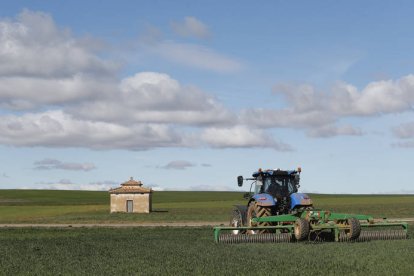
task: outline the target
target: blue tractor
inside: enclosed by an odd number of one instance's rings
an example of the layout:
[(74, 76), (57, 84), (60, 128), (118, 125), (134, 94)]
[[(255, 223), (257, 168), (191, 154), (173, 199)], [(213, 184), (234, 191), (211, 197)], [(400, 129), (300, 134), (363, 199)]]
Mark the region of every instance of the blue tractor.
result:
[[(256, 226), (270, 226), (272, 222), (254, 222), (253, 218), (265, 217), (288, 214), (293, 214), (307, 210), (313, 209), (312, 201), (308, 195), (303, 193), (298, 193), (301, 169), (299, 168), (296, 170), (262, 170), (260, 169), (252, 174), (252, 178), (245, 179), (241, 176), (237, 177), (239, 187), (243, 186), (243, 180), (253, 180), (250, 188), (250, 192), (244, 196), (248, 199), (247, 205), (236, 205), (230, 221), (230, 227), (236, 227), (247, 226), (251, 227)], [(258, 230), (249, 230), (249, 233), (255, 234)], [(254, 191), (252, 192), (253, 187)]]
[(407, 239), (408, 227), (407, 222), (399, 221), (376, 220), (370, 215), (337, 213), (327, 210), (315, 209), (311, 199), (307, 194), (298, 192), (301, 169), (296, 170), (259, 170), (253, 173), (252, 178), (238, 177), (238, 186), (242, 186), (244, 180), (252, 180), (250, 191), (245, 196), (248, 200), (247, 205), (236, 205), (230, 220), (230, 226), (220, 226), (214, 227), (215, 242), (231, 243), (252, 242), (284, 242), (308, 240), (323, 241), (363, 241), (379, 239)]

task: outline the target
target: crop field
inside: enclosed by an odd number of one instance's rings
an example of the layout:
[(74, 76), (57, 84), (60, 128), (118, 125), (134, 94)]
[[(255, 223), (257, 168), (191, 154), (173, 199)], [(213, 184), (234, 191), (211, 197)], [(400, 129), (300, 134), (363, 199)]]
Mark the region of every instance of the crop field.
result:
[(0, 259), (1, 275), (132, 275), (268, 275), (272, 274), (293, 275), (412, 275), (414, 255), (414, 240), (376, 241), (357, 243), (321, 243), (239, 244), (235, 245), (215, 244), (212, 237), (212, 230), (208, 228), (171, 228), (167, 227), (145, 228), (138, 227), (117, 229), (99, 228), (31, 229), (0, 229)]
[[(144, 222), (177, 222), (196, 221), (227, 222), (233, 205), (247, 203), (243, 198), (243, 193), (235, 192), (155, 192), (153, 196), (153, 214), (109, 214), (109, 194), (105, 192), (79, 191), (54, 191), (32, 190), (0, 190), (0, 223), (121, 223)], [(394, 218), (414, 217), (414, 195), (329, 195), (311, 194), (315, 207), (340, 212), (369, 214), (379, 218), (385, 217)]]
[[(284, 244), (240, 244), (236, 245), (214, 244), (212, 227), (172, 227), (84, 228), (0, 228), (0, 275), (88, 275), (92, 274), (113, 275), (224, 275), (273, 274), (296, 275), (411, 275), (414, 268), (413, 262), (414, 258), (413, 223), (409, 229), (409, 240), (376, 241), (357, 243), (316, 243), (308, 242)], [(153, 200), (154, 213), (148, 214), (109, 214), (109, 195), (105, 192), (18, 190), (0, 190), (0, 224), (11, 223), (107, 223), (156, 222), (186, 222), (194, 221), (217, 222), (226, 222), (233, 205), (246, 203), (242, 197), (243, 193), (229, 192), (155, 192)], [(320, 208), (341, 212), (371, 214), (377, 217), (414, 217), (414, 196), (394, 195), (325, 195), (313, 194), (314, 205)]]

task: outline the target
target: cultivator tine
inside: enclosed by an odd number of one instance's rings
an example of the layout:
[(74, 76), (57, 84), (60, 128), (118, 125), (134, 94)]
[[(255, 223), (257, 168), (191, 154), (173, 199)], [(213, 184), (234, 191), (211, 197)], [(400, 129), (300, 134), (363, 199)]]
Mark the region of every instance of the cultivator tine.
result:
[(243, 234), (236, 235), (230, 234), (221, 234), (219, 237), (218, 242), (221, 243), (231, 244), (244, 243), (279, 243), (288, 242), (292, 241), (291, 234), (287, 233), (280, 233), (276, 234), (272, 233), (264, 233), (262, 234), (249, 235)]

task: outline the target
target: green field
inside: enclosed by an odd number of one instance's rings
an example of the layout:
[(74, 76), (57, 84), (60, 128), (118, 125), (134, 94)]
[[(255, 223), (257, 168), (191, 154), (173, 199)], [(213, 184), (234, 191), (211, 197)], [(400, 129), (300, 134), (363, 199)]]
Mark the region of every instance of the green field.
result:
[[(410, 224), (409, 233), (410, 239), (393, 241), (375, 241), (359, 243), (316, 243), (308, 242), (284, 244), (242, 244), (236, 245), (214, 244), (212, 228), (181, 227), (89, 228), (0, 228), (0, 275), (210, 275), (284, 274), (289, 275), (412, 275), (414, 255), (413, 230), (414, 225)], [(187, 221), (226, 222), (233, 204), (245, 204), (241, 193), (231, 192), (155, 192), (153, 200), (154, 213), (148, 214), (109, 214), (109, 194), (104, 192), (15, 190), (0, 190), (0, 223), (120, 223), (143, 222), (183, 222)], [(377, 217), (414, 217), (414, 196), (390, 195), (323, 195), (313, 194), (314, 206), (339, 212), (372, 214)]]
[[(230, 192), (155, 192), (153, 196), (153, 206), (154, 212), (150, 214), (109, 214), (109, 194), (105, 192), (79, 191), (55, 191), (33, 190), (0, 190), (0, 223), (126, 223), (137, 222), (214, 221), (227, 221), (233, 205), (247, 203), (242, 197), (243, 193)], [(401, 218), (414, 216), (414, 195), (329, 195), (311, 194), (315, 207), (339, 212), (369, 214), (378, 217)]]
[(236, 245), (214, 244), (212, 237), (212, 230), (208, 228), (133, 228), (111, 229), (106, 228), (26, 229), (0, 229), (0, 275), (268, 275), (272, 274), (287, 275), (413, 275), (414, 245), (413, 240), (375, 241), (360, 243), (312, 243), (308, 242), (283, 244), (240, 244)]

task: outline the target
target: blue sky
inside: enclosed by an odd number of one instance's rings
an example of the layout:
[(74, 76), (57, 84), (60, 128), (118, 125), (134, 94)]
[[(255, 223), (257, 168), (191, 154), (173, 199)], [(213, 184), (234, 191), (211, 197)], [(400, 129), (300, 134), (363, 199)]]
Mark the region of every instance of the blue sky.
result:
[(105, 190), (115, 186), (132, 176), (157, 190), (240, 190), (236, 184), (236, 175), (248, 176), (259, 168), (302, 169), (302, 191), (328, 193), (414, 193), (409, 174), (413, 162), (414, 142), (414, 34), (411, 1), (311, 1), (210, 1), (206, 2), (174, 1), (8, 1), (0, 11), (0, 188), (72, 189)]

